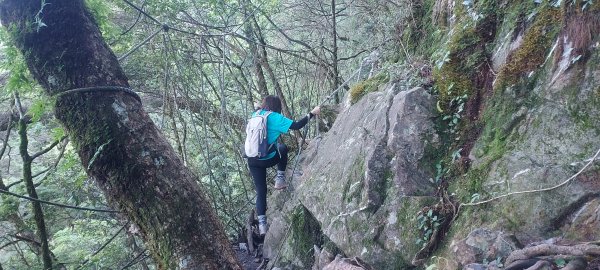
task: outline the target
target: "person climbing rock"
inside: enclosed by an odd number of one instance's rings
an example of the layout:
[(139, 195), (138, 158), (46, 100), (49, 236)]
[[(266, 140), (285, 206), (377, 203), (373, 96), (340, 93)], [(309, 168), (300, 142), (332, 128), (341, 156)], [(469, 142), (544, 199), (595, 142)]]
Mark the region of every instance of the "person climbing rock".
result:
[(264, 158), (252, 157), (248, 158), (248, 166), (254, 182), (257, 195), (256, 202), (256, 206), (259, 224), (259, 230), (261, 235), (266, 234), (267, 229), (266, 206), (267, 185), (266, 180), (266, 172), (267, 168), (277, 165), (277, 174), (275, 180), (275, 189), (279, 190), (287, 188), (285, 176), (285, 172), (288, 160), (288, 150), (286, 145), (277, 142), (280, 135), (286, 133), (290, 130), (298, 130), (304, 127), (313, 116), (320, 114), (320, 106), (315, 107), (304, 117), (298, 121), (294, 121), (286, 117), (281, 114), (281, 101), (278, 96), (269, 95), (264, 98), (260, 107), (257, 111), (253, 113), (253, 116), (257, 114), (263, 115), (268, 113), (267, 120), (267, 140), (269, 147), (268, 153)]

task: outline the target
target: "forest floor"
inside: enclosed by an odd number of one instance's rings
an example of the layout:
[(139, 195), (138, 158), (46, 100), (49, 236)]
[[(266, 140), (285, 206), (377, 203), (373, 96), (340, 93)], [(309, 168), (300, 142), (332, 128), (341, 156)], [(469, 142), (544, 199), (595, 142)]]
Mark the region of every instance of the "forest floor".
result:
[(238, 246), (234, 246), (234, 249), (236, 253), (238, 260), (242, 265), (244, 270), (257, 270), (261, 263), (260, 258), (258, 259), (254, 257), (254, 254), (250, 254), (245, 250), (241, 250)]

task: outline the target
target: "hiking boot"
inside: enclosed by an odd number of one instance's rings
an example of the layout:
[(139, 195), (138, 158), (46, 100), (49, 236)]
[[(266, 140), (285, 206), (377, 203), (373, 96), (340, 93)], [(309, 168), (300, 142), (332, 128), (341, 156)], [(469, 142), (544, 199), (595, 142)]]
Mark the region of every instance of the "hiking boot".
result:
[(285, 175), (285, 171), (277, 171), (277, 175), (275, 178), (275, 189), (278, 190), (284, 189), (288, 186), (286, 182)]
[(259, 222), (259, 233), (261, 236), (266, 234), (268, 229), (268, 225), (266, 221), (264, 222)]
[(258, 216), (259, 234), (262, 236), (264, 236), (266, 233), (268, 229), (267, 218), (265, 215), (260, 215)]

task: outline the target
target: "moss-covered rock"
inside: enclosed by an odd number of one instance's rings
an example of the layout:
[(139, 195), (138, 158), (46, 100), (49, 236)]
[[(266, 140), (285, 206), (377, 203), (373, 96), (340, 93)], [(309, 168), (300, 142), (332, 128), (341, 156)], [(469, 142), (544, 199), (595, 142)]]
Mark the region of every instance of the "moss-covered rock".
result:
[(498, 77), (499, 87), (501, 88), (514, 83), (523, 78), (532, 72), (540, 68), (546, 61), (548, 53), (554, 42), (562, 24), (562, 18), (563, 14), (560, 8), (554, 7), (549, 4), (545, 4), (536, 11), (535, 18), (532, 23), (523, 36), (523, 40), (519, 48), (510, 54), (506, 63), (500, 71)]
[[(318, 224), (324, 235), (348, 257), (358, 257), (378, 269), (401, 269), (409, 267), (414, 255), (421, 249), (422, 244), (415, 243), (421, 236), (416, 215), (422, 207), (435, 202), (433, 195), (434, 189), (430, 180), (433, 176), (418, 166), (424, 157), (425, 145), (435, 145), (437, 140), (431, 119), (435, 101), (422, 87), (400, 92), (396, 84), (388, 84), (385, 90), (367, 94), (355, 104), (342, 111), (331, 129), (318, 144), (313, 144), (305, 152), (306, 156), (302, 163), (302, 177), (295, 181), (297, 199), (288, 200), (283, 210), (270, 210), (268, 215), (287, 215), (291, 227), (290, 238), (278, 237), (282, 233), (273, 231), (273, 238), (267, 233), (266, 244), (269, 250), (274, 250), (277, 245), (290, 246), (304, 250), (311, 248), (317, 241), (308, 234)], [(297, 265), (306, 265), (311, 262), (303, 257), (300, 250), (295, 250), (293, 258), (286, 259), (287, 263)], [(302, 204), (307, 211), (290, 210), (292, 205)], [(315, 216), (316, 223), (306, 220), (309, 215)], [(291, 252), (285, 251), (284, 257), (292, 256)], [(431, 138), (427, 143), (420, 137)], [(279, 224), (280, 218), (276, 217), (274, 222)], [(300, 237), (303, 241), (295, 242)]]
[[(598, 201), (589, 198), (599, 189), (593, 182), (597, 174), (597, 166), (567, 185), (547, 191), (511, 196), (478, 206), (467, 204), (516, 191), (529, 191), (556, 185), (573, 175), (597, 149), (599, 142), (600, 60), (598, 32), (588, 31), (594, 43), (588, 43), (586, 57), (574, 61), (575, 56), (552, 50), (555, 44), (569, 34), (561, 28), (585, 12), (598, 12), (596, 1), (583, 10), (584, 3), (573, 4), (569, 0), (558, 8), (550, 1), (470, 1), (456, 5), (448, 17), (432, 19), (434, 6), (444, 1), (415, 1), (414, 14), (423, 14), (424, 18), (415, 18), (414, 25), (405, 29), (400, 38), (416, 40), (406, 48), (413, 53), (428, 51), (437, 64), (433, 71), (435, 89), (439, 95), (437, 126), (433, 120), (432, 106), (416, 100), (397, 98), (407, 93), (383, 88), (381, 77), (358, 84), (350, 91), (353, 105), (343, 109), (328, 135), (316, 146), (311, 146), (303, 162), (303, 173), (297, 193), (299, 200), (320, 224), (323, 232), (346, 256), (357, 256), (382, 269), (402, 269), (410, 267), (410, 261), (422, 246), (415, 241), (423, 237), (417, 214), (422, 208), (436, 203), (433, 184), (441, 170), (443, 182), (449, 184), (448, 192), (439, 194), (453, 194), (463, 204), (436, 256), (449, 259), (462, 256), (450, 247), (450, 243), (468, 239), (471, 232), (485, 229), (503, 235), (515, 235), (515, 242), (527, 243), (557, 236), (579, 239), (575, 228), (594, 229), (568, 213), (579, 211), (587, 213), (597, 208)], [(443, 126), (449, 123), (443, 117), (466, 114), (469, 120), (451, 135)], [(417, 37), (415, 25), (428, 29), (437, 24), (441, 27), (423, 37)], [(557, 61), (567, 61), (565, 68), (556, 68)], [(413, 110), (405, 114), (396, 112), (411, 106)], [(449, 156), (458, 150), (458, 162)], [(458, 262), (467, 263), (469, 259), (461, 258)], [(395, 257), (395, 262), (381, 258)], [(479, 248), (482, 254), (487, 254), (485, 248)], [(436, 164), (443, 164), (443, 169), (437, 169)]]
[(383, 85), (389, 81), (389, 76), (386, 72), (382, 72), (374, 76), (358, 83), (351, 87), (350, 92), (350, 98), (351, 104), (355, 104), (359, 100), (365, 95), (371, 92), (377, 91), (380, 86)]
[[(590, 229), (589, 225), (584, 225), (570, 214), (595, 205), (589, 198), (597, 189), (581, 178), (564, 186), (545, 191), (531, 192), (557, 185), (567, 179), (585, 164), (581, 162), (594, 154), (600, 144), (597, 126), (589, 123), (600, 123), (595, 91), (600, 80), (598, 73), (598, 50), (592, 50), (587, 62), (561, 69), (554, 66), (551, 52), (553, 44), (563, 39), (558, 35), (564, 14), (564, 9), (543, 5), (536, 7), (530, 22), (513, 23), (514, 27), (521, 25), (523, 29), (515, 29), (514, 33), (522, 32), (522, 40), (506, 60), (497, 79), (495, 94), (490, 98), (483, 114), (484, 128), (471, 153), (472, 167), (466, 175), (454, 180), (450, 187), (451, 192), (455, 192), (463, 203), (482, 200), (513, 192), (529, 191), (525, 194), (510, 196), (478, 206), (463, 206), (461, 214), (451, 230), (452, 241), (462, 238), (477, 228), (487, 228), (515, 235), (515, 239), (524, 244), (552, 237), (559, 236), (575, 240), (581, 238), (573, 231), (574, 227)], [(447, 249), (439, 255), (446, 257), (455, 257), (459, 255)], [(507, 41), (499, 40), (499, 44)]]

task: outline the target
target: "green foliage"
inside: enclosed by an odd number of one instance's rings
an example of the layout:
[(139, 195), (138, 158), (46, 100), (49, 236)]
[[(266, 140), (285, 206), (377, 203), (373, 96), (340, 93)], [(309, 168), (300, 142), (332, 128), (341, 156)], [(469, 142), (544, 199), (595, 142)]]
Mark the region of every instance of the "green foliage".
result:
[(429, 209), (418, 213), (417, 218), (418, 229), (421, 233), (421, 237), (416, 240), (416, 244), (425, 247), (433, 235), (434, 232), (440, 227), (442, 222), (444, 218), (437, 215), (437, 213), (434, 213), (433, 209)]
[(458, 109), (458, 101), (464, 102), (469, 95), (473, 93), (474, 89), (473, 79), (477, 71), (477, 67), (486, 61), (486, 56), (485, 47), (481, 44), (485, 42), (482, 36), (484, 34), (478, 31), (480, 27), (475, 23), (468, 21), (455, 27), (454, 34), (451, 36), (444, 54), (444, 57), (440, 58), (433, 73), (436, 82), (435, 89), (438, 94), (438, 109), (442, 111), (450, 111)]
[(8, 41), (8, 43), (0, 44), (0, 55), (4, 54), (4, 58), (0, 57), (0, 73), (8, 72), (8, 77), (2, 94), (5, 95), (11, 94), (15, 91), (19, 91), (21, 93), (32, 90), (35, 84), (32, 79), (23, 57), (16, 47), (12, 44), (10, 35), (4, 28), (0, 28), (0, 40), (4, 41)]
[[(434, 44), (439, 44), (446, 29), (446, 19), (443, 15), (439, 20), (434, 20), (434, 11), (437, 0), (423, 0), (410, 5), (410, 14), (411, 12), (410, 20), (407, 21), (408, 27), (400, 34), (404, 42), (416, 55), (433, 56), (437, 48)], [(431, 57), (431, 59), (436, 59), (435, 57)]]
[(34, 100), (33, 104), (28, 108), (27, 114), (30, 115), (33, 122), (38, 122), (44, 114), (48, 112), (51, 107), (53, 106), (53, 102), (52, 102), (48, 99), (36, 99), (38, 100)]
[(81, 219), (75, 221), (67, 227), (55, 233), (50, 244), (53, 252), (60, 262), (75, 266), (88, 259), (90, 260), (83, 269), (91, 269), (114, 268), (121, 263), (128, 261), (128, 254), (123, 252), (123, 248), (126, 244), (125, 232), (121, 232), (110, 244), (94, 257), (89, 256), (94, 253), (116, 233), (119, 227), (118, 225), (107, 221), (92, 219)]
[[(442, 120), (447, 122), (448, 132), (451, 133), (451, 136), (457, 136), (453, 139), (456, 141), (460, 140), (459, 133), (459, 126), (468, 97), (467, 94), (464, 94), (460, 96), (454, 96), (450, 101), (448, 106), (452, 110), (441, 111), (442, 115), (443, 115)], [(453, 85), (450, 85), (450, 89), (448, 89), (448, 94), (452, 96), (452, 89)], [(440, 101), (438, 101), (438, 109), (439, 107)]]
[(389, 81), (389, 74), (386, 72), (382, 72), (364, 81), (360, 82), (350, 88), (350, 98), (351, 104), (355, 104), (357, 102), (365, 95), (371, 92), (377, 91), (379, 86), (384, 84)]
[(60, 126), (57, 127), (53, 128), (52, 128), (50, 132), (53, 140), (59, 140), (67, 135), (64, 129)]
[(109, 5), (106, 1), (98, 0), (85, 0), (85, 4), (92, 15), (104, 37), (108, 40), (115, 40), (119, 35), (119, 31), (117, 27), (111, 19), (113, 11)]
[(18, 201), (15, 197), (3, 196), (1, 200), (0, 201), (0, 220), (7, 220), (9, 216), (15, 214), (18, 210), (19, 205)]

